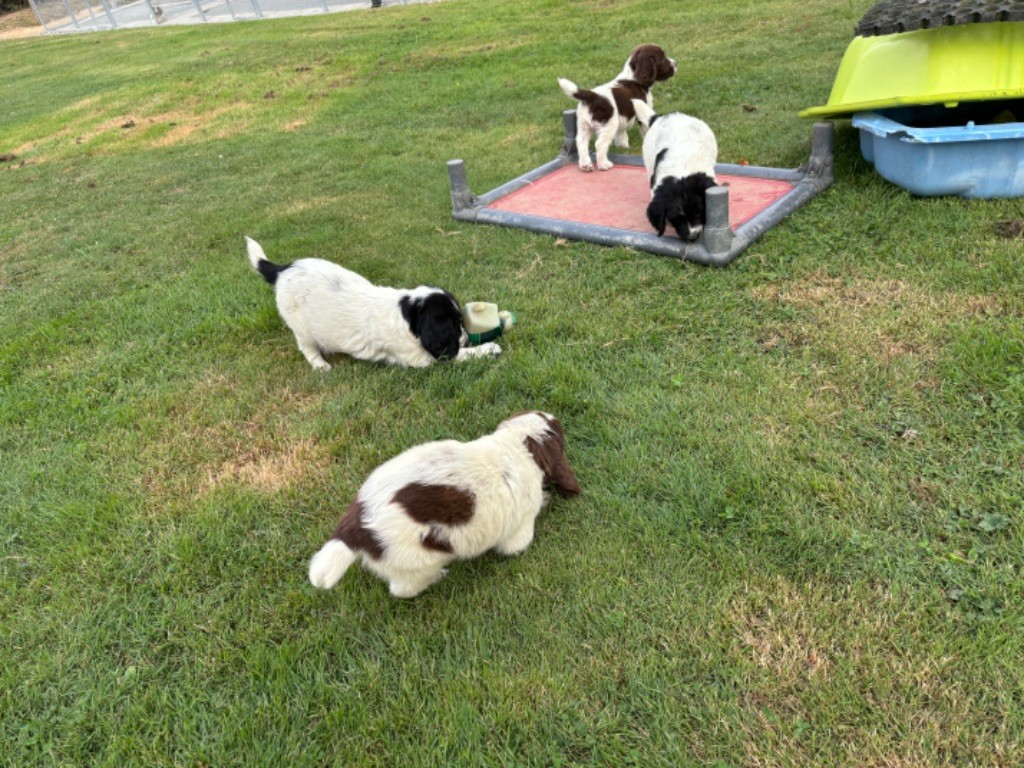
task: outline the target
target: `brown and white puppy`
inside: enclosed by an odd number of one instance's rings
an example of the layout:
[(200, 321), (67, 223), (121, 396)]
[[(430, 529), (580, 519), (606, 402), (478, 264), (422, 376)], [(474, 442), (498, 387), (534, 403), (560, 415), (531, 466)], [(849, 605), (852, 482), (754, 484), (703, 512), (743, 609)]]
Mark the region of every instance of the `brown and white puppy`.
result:
[(576, 138), (580, 169), (586, 171), (594, 170), (589, 149), (590, 138), (596, 134), (595, 149), (598, 170), (610, 170), (614, 165), (608, 160), (608, 152), (612, 144), (626, 149), (629, 145), (627, 130), (634, 122), (636, 115), (631, 101), (638, 98), (653, 107), (650, 90), (655, 82), (667, 80), (675, 74), (676, 62), (665, 54), (661, 46), (644, 44), (634, 48), (619, 75), (610, 82), (592, 89), (581, 89), (567, 79), (559, 78), (558, 82), (564, 93), (580, 102), (577, 108), (577, 133)]
[(581, 490), (566, 457), (564, 433), (560, 422), (551, 414), (535, 411), (514, 416), (502, 422), (495, 432), (467, 443), (447, 439), (416, 446), (385, 462), (369, 475), (338, 524), (333, 536), (310, 561), (309, 578), (314, 587), (333, 588), (351, 564), (360, 558), (367, 569), (389, 583), (392, 596), (412, 598), (442, 578), (450, 561), (470, 559), (492, 549), (507, 556), (523, 552), (533, 540), (535, 519), (548, 499), (543, 487), (552, 486), (561, 497), (571, 498)]

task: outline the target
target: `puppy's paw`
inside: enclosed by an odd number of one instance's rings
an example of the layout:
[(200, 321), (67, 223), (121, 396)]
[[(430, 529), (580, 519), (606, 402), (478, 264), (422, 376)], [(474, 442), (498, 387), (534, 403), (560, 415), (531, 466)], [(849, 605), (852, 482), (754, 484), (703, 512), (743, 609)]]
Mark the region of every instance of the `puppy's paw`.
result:
[(585, 172), (589, 172), (593, 171), (593, 165), (589, 158), (586, 160), (580, 160), (579, 165), (580, 170)]
[(478, 347), (481, 355), (489, 355), (493, 357), (499, 356), (502, 352), (501, 346), (495, 342), (489, 342), (482, 344)]
[(604, 171), (610, 170), (614, 167), (614, 163), (608, 160), (599, 161), (597, 166), (599, 170)]
[(332, 366), (326, 361), (321, 359), (310, 363), (313, 369), (319, 372), (328, 372), (332, 370)]

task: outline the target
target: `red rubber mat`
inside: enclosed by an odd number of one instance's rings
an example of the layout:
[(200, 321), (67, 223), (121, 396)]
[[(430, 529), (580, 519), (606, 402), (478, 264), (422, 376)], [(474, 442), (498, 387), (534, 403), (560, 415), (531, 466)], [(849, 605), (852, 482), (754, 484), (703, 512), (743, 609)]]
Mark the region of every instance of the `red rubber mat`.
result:
[[(612, 170), (583, 172), (575, 165), (567, 165), (512, 193), (491, 204), (486, 208), (647, 233), (656, 233), (646, 218), (646, 209), (651, 197), (647, 174), (643, 167), (617, 164)], [(717, 178), (721, 185), (729, 187), (729, 220), (733, 230), (792, 190), (794, 186), (792, 182), (721, 174)], [(671, 228), (664, 235), (670, 236)]]

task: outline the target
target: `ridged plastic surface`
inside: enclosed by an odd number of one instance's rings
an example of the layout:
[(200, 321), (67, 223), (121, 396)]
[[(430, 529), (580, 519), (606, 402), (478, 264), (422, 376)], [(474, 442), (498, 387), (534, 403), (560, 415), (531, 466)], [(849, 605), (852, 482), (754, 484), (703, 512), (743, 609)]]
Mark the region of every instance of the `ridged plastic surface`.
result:
[(855, 34), (859, 36), (875, 36), (964, 24), (1015, 21), (1024, 21), (1024, 0), (884, 0), (871, 8), (862, 18), (856, 28)]

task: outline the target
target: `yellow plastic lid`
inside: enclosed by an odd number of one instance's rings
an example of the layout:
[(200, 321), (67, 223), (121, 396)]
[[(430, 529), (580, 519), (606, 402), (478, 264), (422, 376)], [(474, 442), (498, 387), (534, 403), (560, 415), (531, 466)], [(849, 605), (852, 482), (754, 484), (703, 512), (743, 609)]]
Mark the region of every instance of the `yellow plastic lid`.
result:
[(992, 22), (949, 26), (881, 36), (854, 37), (844, 54), (827, 104), (807, 109), (799, 113), (801, 117), (836, 117), (888, 107), (944, 103), (951, 106), (960, 102), (1019, 98), (1024, 97), (1024, 22)]

